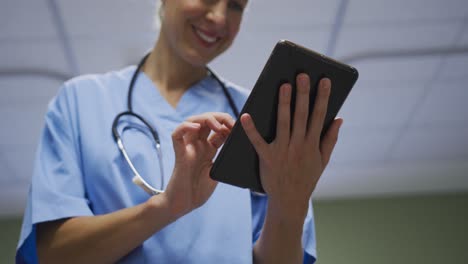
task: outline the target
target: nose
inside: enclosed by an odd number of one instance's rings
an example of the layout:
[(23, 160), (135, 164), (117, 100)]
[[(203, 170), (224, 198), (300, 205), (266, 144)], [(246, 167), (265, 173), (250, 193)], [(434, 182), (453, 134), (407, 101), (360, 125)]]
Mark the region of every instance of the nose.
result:
[(207, 15), (207, 19), (214, 23), (214, 24), (219, 27), (223, 27), (226, 25), (228, 6), (228, 1), (224, 0), (217, 0), (219, 1), (214, 1), (214, 2), (211, 6)]

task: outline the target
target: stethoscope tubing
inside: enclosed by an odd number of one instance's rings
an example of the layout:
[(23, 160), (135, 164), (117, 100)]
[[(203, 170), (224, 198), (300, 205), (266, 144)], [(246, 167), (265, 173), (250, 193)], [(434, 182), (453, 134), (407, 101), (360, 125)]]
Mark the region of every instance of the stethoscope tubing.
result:
[[(129, 85), (127, 99), (127, 110), (118, 114), (114, 119), (112, 126), (112, 133), (115, 143), (116, 141), (118, 147), (134, 176), (131, 181), (142, 188), (146, 192), (151, 195), (157, 195), (165, 191), (153, 187), (147, 182), (144, 179), (138, 172), (128, 154), (121, 138), (117, 130), (117, 126), (119, 121), (122, 116), (131, 116), (137, 118), (147, 126), (154, 140), (157, 153), (160, 171), (161, 183), (161, 188), (164, 188), (164, 174), (161, 145), (159, 135), (155, 129), (141, 116), (133, 111), (132, 106), (132, 97), (135, 84), (141, 69), (150, 54), (149, 52), (142, 58), (133, 74)], [(238, 109), (232, 97), (223, 81), (208, 67), (205, 67), (209, 73), (219, 84), (232, 110), (236, 117), (239, 115)]]

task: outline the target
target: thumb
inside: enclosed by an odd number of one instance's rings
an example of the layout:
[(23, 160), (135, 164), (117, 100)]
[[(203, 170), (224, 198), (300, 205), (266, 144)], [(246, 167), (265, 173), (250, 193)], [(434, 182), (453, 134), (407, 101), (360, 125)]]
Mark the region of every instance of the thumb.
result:
[(260, 134), (256, 128), (252, 118), (249, 114), (243, 114), (240, 118), (241, 123), (248, 138), (251, 143), (259, 156), (264, 156), (264, 153), (268, 150), (266, 150), (268, 145)]

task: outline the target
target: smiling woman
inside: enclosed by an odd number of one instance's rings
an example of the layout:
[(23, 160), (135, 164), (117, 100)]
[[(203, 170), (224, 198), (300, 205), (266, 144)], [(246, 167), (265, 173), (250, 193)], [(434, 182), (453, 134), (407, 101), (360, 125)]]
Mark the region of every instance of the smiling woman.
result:
[[(140, 64), (104, 74), (81, 76), (65, 82), (49, 106), (37, 153), (35, 167), (16, 258), (18, 263), (76, 263), (303, 263), (314, 263), (316, 254), (313, 213), (309, 198), (334, 146), (341, 121), (336, 120), (322, 142), (318, 144), (330, 87), (330, 80), (322, 81), (313, 121), (307, 125), (307, 114), (309, 96), (297, 97), (293, 129), (290, 135), (291, 85), (285, 84), (281, 89), (277, 134), (283, 136), (269, 146), (254, 144), (258, 149), (279, 148), (275, 153), (296, 157), (304, 153), (304, 146), (312, 146), (300, 163), (287, 157), (281, 162), (268, 162), (268, 153), (259, 152), (262, 181), (268, 188), (268, 196), (261, 196), (244, 189), (217, 183), (209, 177), (213, 159), (230, 132), (240, 109), (246, 101), (248, 91), (218, 77), (206, 65), (230, 47), (239, 31), (247, 0), (163, 0), (158, 15), (161, 19), (159, 36), (151, 52), (141, 60)], [(297, 92), (309, 94), (310, 82), (307, 74), (297, 76)], [(248, 114), (242, 116), (242, 125), (255, 143), (256, 129)]]

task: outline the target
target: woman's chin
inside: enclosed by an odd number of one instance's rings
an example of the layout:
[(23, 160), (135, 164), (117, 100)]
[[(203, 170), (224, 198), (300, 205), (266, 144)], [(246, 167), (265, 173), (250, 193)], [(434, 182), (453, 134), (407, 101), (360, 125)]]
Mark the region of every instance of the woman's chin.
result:
[(204, 67), (205, 66), (215, 58), (219, 54), (203, 54), (199, 52), (195, 51), (192, 50), (192, 51), (188, 53), (186, 57), (186, 61), (190, 64), (194, 66), (200, 67)]

